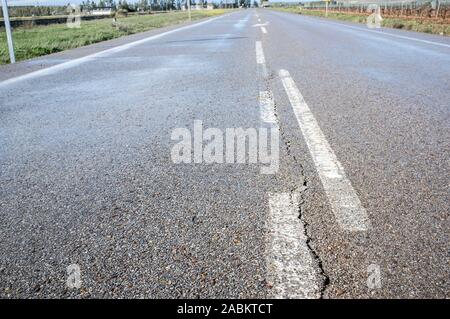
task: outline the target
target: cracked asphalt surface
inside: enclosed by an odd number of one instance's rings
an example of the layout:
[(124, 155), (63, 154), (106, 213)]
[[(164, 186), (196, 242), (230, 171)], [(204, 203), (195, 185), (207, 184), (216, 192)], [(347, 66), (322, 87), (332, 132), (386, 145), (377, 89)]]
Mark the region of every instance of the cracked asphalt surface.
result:
[[(96, 58), (63, 71), (21, 81), (0, 89), (0, 297), (51, 298), (262, 298), (270, 296), (271, 285), (267, 282), (266, 245), (268, 210), (267, 193), (301, 191), (302, 199), (299, 210), (312, 255), (321, 274), (319, 294), (324, 298), (450, 298), (449, 184), (450, 178), (450, 48), (366, 31), (363, 26), (260, 9), (247, 9), (223, 16), (208, 23), (172, 33), (107, 56)], [(263, 86), (272, 90), (280, 133), (280, 169), (275, 175), (261, 175), (260, 164), (174, 164), (171, 159), (172, 130), (185, 127), (193, 130), (194, 120), (202, 120), (204, 128), (260, 128), (259, 90)], [(340, 229), (330, 208), (294, 113), (278, 76), (279, 69), (289, 70), (369, 215), (373, 227), (366, 232), (347, 232)], [(165, 28), (40, 58), (0, 68), (0, 81), (173, 29)], [(82, 285), (79, 290), (66, 288), (67, 268), (71, 263), (80, 265)], [(262, 41), (269, 77), (262, 80), (255, 61), (255, 41)], [(379, 265), (381, 272), (381, 288), (367, 288), (368, 265)], [(448, 38), (391, 30), (380, 32), (449, 44)], [(254, 25), (267, 22), (267, 35)]]

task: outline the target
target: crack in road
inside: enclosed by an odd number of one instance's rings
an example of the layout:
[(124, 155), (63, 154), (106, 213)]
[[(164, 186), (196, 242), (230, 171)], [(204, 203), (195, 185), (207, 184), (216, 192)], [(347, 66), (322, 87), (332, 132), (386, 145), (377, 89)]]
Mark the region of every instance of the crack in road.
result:
[[(274, 114), (283, 145), (285, 145), (286, 153), (300, 169), (301, 178), (303, 182), (299, 185), (295, 185), (289, 190), (291, 197), (298, 196), (296, 201), (292, 201), (298, 203), (298, 218), (303, 225), (303, 232), (307, 239), (306, 242), (308, 249), (314, 260), (315, 264), (319, 271), (320, 281), (319, 287), (320, 299), (323, 299), (327, 288), (329, 287), (330, 282), (330, 278), (324, 269), (322, 261), (318, 253), (315, 249), (312, 244), (313, 239), (309, 229), (309, 224), (305, 219), (305, 206), (304, 208), (305, 198), (304, 194), (308, 188), (308, 179), (304, 172), (304, 167), (293, 153), (291, 147), (291, 142), (287, 136), (280, 119), (278, 109), (277, 102), (274, 98)], [(271, 85), (270, 82), (279, 78), (276, 74), (269, 70), (268, 76), (264, 81), (267, 89), (270, 89)]]
[(294, 197), (296, 194), (299, 195), (298, 202), (298, 207), (299, 219), (303, 225), (304, 233), (307, 239), (306, 244), (310, 252), (313, 257), (317, 267), (318, 267), (321, 279), (320, 282), (320, 287), (319, 291), (320, 295), (320, 299), (324, 299), (324, 294), (330, 283), (330, 279), (328, 275), (325, 271), (322, 261), (318, 253), (312, 245), (312, 237), (309, 230), (309, 223), (304, 219), (305, 211), (304, 205), (305, 200), (303, 194), (308, 189), (306, 180), (304, 180), (302, 188), (298, 190), (296, 189), (290, 190)]

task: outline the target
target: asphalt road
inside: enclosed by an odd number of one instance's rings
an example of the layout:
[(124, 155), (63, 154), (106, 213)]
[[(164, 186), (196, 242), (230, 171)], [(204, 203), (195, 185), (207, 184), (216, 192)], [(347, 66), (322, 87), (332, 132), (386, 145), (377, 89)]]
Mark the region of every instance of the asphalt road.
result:
[[(358, 25), (260, 9), (241, 11), (186, 26), (167, 28), (101, 43), (0, 68), (0, 297), (69, 297), (200, 298), (213, 297), (258, 298), (270, 297), (301, 298), (450, 298), (449, 184), (450, 180), (450, 39), (396, 30), (374, 30)], [(172, 153), (177, 141), (172, 138), (173, 131), (184, 127), (194, 133), (194, 121), (202, 121), (203, 128), (215, 128), (223, 132), (228, 128), (267, 128), (279, 135), (279, 169), (270, 174), (262, 174), (263, 163), (208, 163), (204, 161), (174, 164)], [(81, 283), (74, 288), (67, 285), (67, 266), (79, 266)]]

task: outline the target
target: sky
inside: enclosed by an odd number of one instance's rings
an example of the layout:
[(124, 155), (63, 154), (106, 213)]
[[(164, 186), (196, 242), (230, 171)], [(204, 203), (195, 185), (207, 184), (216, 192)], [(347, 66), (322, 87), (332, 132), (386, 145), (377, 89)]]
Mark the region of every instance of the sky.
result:
[[(84, 0), (7, 0), (8, 6), (21, 5), (37, 5), (35, 4), (44, 5), (49, 5), (47, 6), (56, 5), (66, 5), (69, 3), (78, 4), (82, 2)], [(286, 1), (276, 1), (279, 2), (299, 2), (299, 0), (288, 0)], [(129, 3), (139, 2), (139, 0), (127, 0), (128, 4)], [(220, 0), (213, 0), (213, 2), (220, 2)], [(98, 0), (94, 0), (94, 2), (98, 3), (100, 1)], [(230, 3), (235, 0), (228, 0), (230, 1)], [(118, 0), (115, 1), (118, 2)], [(0, 5), (1, 7), (1, 2)]]
[[(68, 3), (79, 4), (84, 0), (7, 0), (8, 6), (21, 5), (49, 5), (47, 6), (56, 5), (67, 5)], [(275, 2), (298, 2), (301, 0), (279, 0)], [(128, 3), (132, 3), (139, 2), (139, 0), (127, 0)], [(220, 2), (220, 0), (211, 0), (214, 2)], [(94, 2), (98, 3), (100, 1), (98, 0), (94, 0)], [(235, 0), (229, 0), (230, 3)], [(118, 2), (118, 0), (115, 1)], [(1, 7), (1, 2), (0, 5)]]
[[(82, 2), (82, 0), (7, 0), (8, 6), (13, 5), (11, 6), (18, 5), (34, 5), (38, 4), (43, 5), (66, 5), (69, 3), (78, 4)], [(302, 2), (308, 2), (321, 1), (319, 0), (269, 0), (269, 2), (291, 2), (295, 3)], [(359, 0), (359, 2), (389, 2), (402, 1), (400, 0)], [(138, 2), (140, 0), (127, 0), (128, 3)], [(216, 2), (220, 2), (220, 0), (210, 0)], [(99, 3), (99, 0), (94, 0), (95, 2)], [(229, 0), (230, 2), (235, 0)], [(118, 0), (115, 1), (118, 2)], [(342, 0), (340, 1), (346, 1)], [(1, 7), (1, 1), (0, 4)], [(349, 1), (351, 0), (346, 0)], [(404, 0), (407, 1), (409, 0)]]
[[(47, 6), (56, 5), (67, 5), (68, 3), (79, 4), (84, 0), (7, 0), (8, 6), (21, 5), (49, 5)], [(269, 2), (284, 2), (289, 3), (308, 2), (321, 1), (319, 0), (269, 0)], [(391, 2), (400, 1), (402, 0), (358, 0), (358, 2)], [(134, 3), (140, 0), (127, 0), (128, 3)], [(208, 0), (215, 2), (219, 2), (222, 0)], [(98, 4), (99, 0), (93, 0)], [(236, 0), (228, 0), (230, 3)], [(339, 0), (342, 1), (351, 1), (349, 0)], [(404, 0), (407, 1), (412, 1), (410, 0)], [(1, 8), (1, 1), (0, 6)], [(118, 0), (115, 1), (118, 2)]]

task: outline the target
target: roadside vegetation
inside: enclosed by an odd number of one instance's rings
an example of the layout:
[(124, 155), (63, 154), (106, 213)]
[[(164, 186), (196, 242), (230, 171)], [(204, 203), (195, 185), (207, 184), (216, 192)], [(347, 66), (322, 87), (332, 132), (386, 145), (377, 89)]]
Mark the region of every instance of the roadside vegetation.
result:
[[(420, 32), (450, 36), (450, 24), (448, 20), (429, 18), (398, 17), (383, 16), (382, 27), (401, 29)], [(366, 23), (369, 13), (343, 12), (338, 12), (329, 10), (327, 18), (358, 23)], [(275, 7), (271, 9), (275, 10), (320, 17), (325, 17), (325, 10), (318, 10), (304, 9), (297, 6), (293, 7)]]
[[(115, 22), (110, 18), (87, 21), (81, 21), (81, 28), (68, 28), (66, 24), (54, 24), (42, 26), (24, 26), (14, 28), (13, 33), (16, 60), (19, 61), (83, 46), (132, 34), (181, 23), (188, 21), (188, 14), (185, 10), (158, 14), (126, 16), (117, 17)], [(5, 29), (0, 27), (0, 64), (9, 63), (9, 59)], [(225, 8), (214, 10), (192, 10), (192, 20), (196, 20), (209, 17), (220, 15), (226, 12)]]

